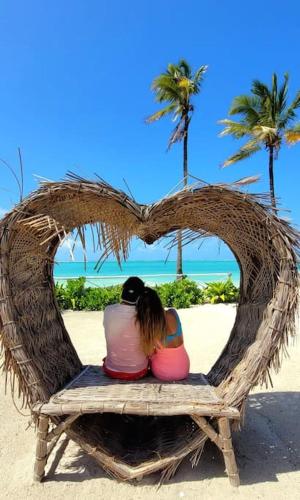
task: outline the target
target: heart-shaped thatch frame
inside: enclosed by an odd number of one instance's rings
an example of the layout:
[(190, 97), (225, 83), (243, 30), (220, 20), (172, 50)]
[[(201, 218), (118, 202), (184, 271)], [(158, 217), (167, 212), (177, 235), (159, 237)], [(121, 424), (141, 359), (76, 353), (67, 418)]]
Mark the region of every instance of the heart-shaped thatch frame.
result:
[(4, 368), (17, 376), (24, 399), (32, 408), (38, 402), (46, 401), (83, 368), (66, 330), (54, 296), (53, 265), (56, 251), (65, 234), (77, 229), (79, 237), (84, 244), (83, 226), (87, 224), (95, 225), (98, 242), (106, 255), (112, 251), (119, 260), (126, 257), (131, 236), (137, 236), (148, 244), (171, 232), (180, 229), (218, 236), (231, 248), (239, 264), (241, 272), (240, 296), (235, 323), (228, 342), (219, 358), (209, 372), (208, 379), (228, 405), (241, 409), (250, 390), (254, 385), (268, 381), (270, 367), (280, 369), (280, 354), (287, 344), (288, 336), (294, 334), (294, 323), (298, 293), (298, 282), (295, 250), (298, 244), (298, 235), (287, 223), (276, 216), (265, 203), (264, 198), (245, 194), (232, 187), (221, 185), (205, 185), (188, 188), (149, 206), (139, 204), (123, 193), (102, 182), (92, 182), (77, 178), (72, 178), (64, 182), (48, 182), (13, 209), (1, 222), (0, 297), (0, 310), (2, 325), (1, 337), (5, 356)]

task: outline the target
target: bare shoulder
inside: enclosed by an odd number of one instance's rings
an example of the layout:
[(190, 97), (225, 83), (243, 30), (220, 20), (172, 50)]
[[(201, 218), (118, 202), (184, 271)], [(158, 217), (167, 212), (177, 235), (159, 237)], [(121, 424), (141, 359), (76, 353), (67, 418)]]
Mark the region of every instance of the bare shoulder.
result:
[(167, 327), (170, 332), (176, 331), (177, 327), (177, 320), (176, 316), (172, 310), (173, 309), (169, 309), (165, 311), (167, 326)]

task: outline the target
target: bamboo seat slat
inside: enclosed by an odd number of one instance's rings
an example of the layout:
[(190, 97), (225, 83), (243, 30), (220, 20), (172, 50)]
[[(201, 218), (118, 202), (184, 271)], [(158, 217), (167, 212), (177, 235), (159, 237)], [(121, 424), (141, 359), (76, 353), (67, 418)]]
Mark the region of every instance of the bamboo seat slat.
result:
[(63, 389), (52, 396), (48, 403), (34, 405), (33, 411), (50, 415), (60, 415), (64, 414), (105, 412), (114, 411), (118, 413), (127, 413), (141, 415), (165, 415), (192, 414), (214, 416), (226, 416), (232, 418), (239, 418), (239, 413), (237, 409), (228, 407), (225, 403), (217, 394), (215, 390), (208, 382), (202, 373), (191, 373), (186, 380), (175, 382), (163, 382), (150, 375), (137, 381), (131, 382), (108, 378), (99, 366), (88, 366)]

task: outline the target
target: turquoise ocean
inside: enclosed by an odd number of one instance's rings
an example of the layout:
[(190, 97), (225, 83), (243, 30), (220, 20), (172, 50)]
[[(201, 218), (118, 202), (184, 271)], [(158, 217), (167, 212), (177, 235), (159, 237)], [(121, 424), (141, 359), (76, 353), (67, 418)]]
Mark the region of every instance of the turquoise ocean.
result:
[[(102, 266), (99, 272), (95, 271), (95, 262), (87, 262), (86, 265), (82, 262), (56, 262), (54, 269), (54, 275), (55, 281), (62, 283), (69, 279), (81, 276), (85, 276), (87, 286), (106, 286), (121, 283), (129, 276), (139, 276), (149, 285), (173, 281), (176, 277), (176, 261), (149, 261), (128, 261), (123, 263), (121, 270), (116, 261), (106, 261)], [(183, 273), (200, 284), (213, 281), (225, 281), (230, 274), (235, 284), (239, 285), (240, 274), (238, 265), (236, 261), (227, 260), (223, 261), (219, 260), (201, 260), (197, 261), (184, 261), (183, 266)]]

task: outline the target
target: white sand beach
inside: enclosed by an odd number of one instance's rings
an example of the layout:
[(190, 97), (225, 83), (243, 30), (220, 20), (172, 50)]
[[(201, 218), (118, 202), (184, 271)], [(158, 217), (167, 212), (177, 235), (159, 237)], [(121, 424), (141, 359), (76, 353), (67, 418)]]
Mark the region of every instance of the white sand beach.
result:
[[(234, 436), (236, 454), (240, 472), (241, 486), (237, 489), (232, 488), (224, 472), (223, 460), (218, 450), (208, 443), (198, 466), (192, 469), (187, 458), (181, 465), (175, 477), (156, 490), (159, 473), (147, 477), (137, 485), (117, 482), (106, 475), (92, 459), (86, 455), (73, 443), (66, 444), (63, 438), (47, 467), (47, 480), (40, 484), (34, 484), (32, 479), (35, 439), (33, 427), (26, 430), (29, 420), (28, 411), (22, 410), (28, 417), (23, 417), (15, 410), (10, 393), (4, 396), (4, 375), (0, 376), (0, 499), (79, 499), (92, 498), (134, 500), (163, 499), (207, 499), (212, 498), (271, 499), (295, 499), (300, 492), (300, 438), (299, 425), (300, 403), (300, 367), (299, 360), (300, 350), (299, 342), (289, 347), (290, 358), (284, 360), (280, 373), (273, 376), (273, 389), (257, 388), (249, 396), (244, 428)], [(180, 311), (185, 335), (185, 342), (191, 358), (191, 371), (207, 372), (224, 346), (235, 318), (235, 305), (206, 305)], [(65, 312), (63, 318), (83, 363), (99, 363), (105, 353), (105, 347), (102, 324), (102, 312)]]

